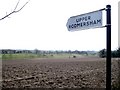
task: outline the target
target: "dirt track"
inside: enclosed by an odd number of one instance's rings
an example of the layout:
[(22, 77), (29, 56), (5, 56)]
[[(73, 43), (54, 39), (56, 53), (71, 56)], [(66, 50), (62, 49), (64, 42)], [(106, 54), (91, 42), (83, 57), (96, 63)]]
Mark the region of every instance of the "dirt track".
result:
[[(3, 88), (21, 88), (25, 87), (36, 88), (89, 88), (105, 88), (106, 71), (105, 68), (106, 66), (105, 59), (95, 58), (68, 58), (64, 59), (39, 59), (21, 60), (4, 60), (3, 63), (2, 67), (3, 73), (2, 78), (3, 76), (3, 80), (2, 84)], [(117, 60), (113, 60), (115, 61), (112, 61), (112, 80), (113, 84), (115, 83), (117, 78), (118, 72)]]

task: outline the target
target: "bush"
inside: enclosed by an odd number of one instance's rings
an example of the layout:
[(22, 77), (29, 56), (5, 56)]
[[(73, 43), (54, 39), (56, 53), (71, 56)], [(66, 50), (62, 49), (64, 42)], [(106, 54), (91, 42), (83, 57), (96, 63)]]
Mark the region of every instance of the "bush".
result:
[[(120, 58), (120, 48), (118, 48), (118, 50), (111, 51), (111, 57), (114, 58)], [(103, 49), (99, 51), (99, 57), (104, 58), (105, 58), (107, 54), (106, 53), (106, 49)]]
[(99, 51), (99, 57), (104, 58), (106, 57), (106, 49), (103, 49)]

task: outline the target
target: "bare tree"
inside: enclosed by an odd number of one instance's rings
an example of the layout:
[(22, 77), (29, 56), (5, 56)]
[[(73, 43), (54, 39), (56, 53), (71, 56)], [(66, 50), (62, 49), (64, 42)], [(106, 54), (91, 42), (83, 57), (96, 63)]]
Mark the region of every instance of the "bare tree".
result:
[(20, 11), (27, 5), (30, 0), (23, 5), (20, 9), (16, 10), (19, 4), (20, 0), (19, 0), (16, 5), (13, 11), (11, 11), (8, 15), (7, 13), (4, 17), (0, 18), (0, 20), (2, 20), (10, 16), (11, 14), (16, 13)]

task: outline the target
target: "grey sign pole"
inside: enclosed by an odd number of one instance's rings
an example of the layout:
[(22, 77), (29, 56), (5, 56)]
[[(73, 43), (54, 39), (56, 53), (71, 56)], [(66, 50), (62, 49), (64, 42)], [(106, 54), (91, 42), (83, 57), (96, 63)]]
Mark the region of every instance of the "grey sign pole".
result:
[(107, 17), (106, 24), (107, 22), (106, 26), (107, 30), (106, 28), (107, 32), (107, 40), (106, 49), (107, 53), (106, 62), (106, 90), (111, 90), (111, 5), (107, 5), (106, 8), (106, 15)]

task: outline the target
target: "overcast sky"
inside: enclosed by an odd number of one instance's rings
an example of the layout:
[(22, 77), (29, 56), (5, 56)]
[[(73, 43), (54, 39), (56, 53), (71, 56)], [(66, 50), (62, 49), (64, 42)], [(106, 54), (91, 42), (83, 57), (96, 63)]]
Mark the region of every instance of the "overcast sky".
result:
[[(118, 1), (120, 0), (30, 0), (30, 1), (21, 11), (10, 16), (10, 17), (0, 21), (0, 41), (1, 41), (0, 45), (0, 49), (37, 49), (35, 48), (42, 50), (95, 50), (97, 51), (106, 48), (106, 28), (100, 28), (84, 30), (80, 31), (70, 32), (67, 29), (66, 24), (69, 17), (78, 15), (90, 12), (101, 9), (106, 7), (107, 3), (111, 5), (112, 25), (112, 50), (113, 50), (117, 49), (118, 45)], [(0, 0), (0, 18), (1, 18), (8, 13), (9, 13), (14, 9), (16, 4), (18, 0)], [(20, 2), (17, 8), (19, 9), (24, 3), (28, 1), (29, 0), (20, 0)], [(103, 25), (105, 25), (106, 19), (105, 14), (106, 16), (106, 11), (103, 11), (104, 20)]]

